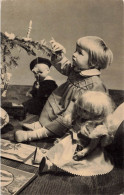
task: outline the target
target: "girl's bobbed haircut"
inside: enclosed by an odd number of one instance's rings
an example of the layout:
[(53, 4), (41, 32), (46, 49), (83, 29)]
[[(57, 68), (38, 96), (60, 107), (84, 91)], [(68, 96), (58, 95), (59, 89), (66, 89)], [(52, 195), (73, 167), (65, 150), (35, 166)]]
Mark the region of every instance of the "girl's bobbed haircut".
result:
[(113, 55), (112, 51), (108, 48), (106, 44), (100, 37), (94, 36), (85, 36), (87, 37), (83, 37), (79, 39), (78, 38), (77, 44), (82, 48), (87, 51), (89, 55), (89, 59), (88, 64), (89, 62), (89, 68), (91, 69), (95, 68), (101, 70), (99, 69), (104, 69), (112, 63), (113, 59)]
[(30, 65), (30, 69), (32, 72), (32, 70), (36, 64), (45, 64), (50, 68), (51, 67), (51, 63), (49, 59), (38, 57), (36, 58), (35, 59), (31, 61)]
[(76, 103), (76, 107), (79, 107), (80, 108), (80, 112), (82, 111), (83, 113), (83, 110), (87, 110), (88, 108), (88, 111), (92, 114), (92, 118), (97, 119), (104, 119), (110, 114), (114, 111), (114, 104), (112, 100), (109, 95), (103, 92), (97, 91), (87, 91), (79, 97)]

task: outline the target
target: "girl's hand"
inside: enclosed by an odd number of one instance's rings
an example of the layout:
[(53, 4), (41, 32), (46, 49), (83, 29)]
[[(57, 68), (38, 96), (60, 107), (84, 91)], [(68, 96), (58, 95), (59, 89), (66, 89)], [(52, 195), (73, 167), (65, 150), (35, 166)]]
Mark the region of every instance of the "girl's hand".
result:
[(98, 125), (91, 133), (89, 136), (91, 139), (98, 138), (102, 136), (108, 135), (108, 130), (105, 125)]
[(104, 136), (101, 140), (101, 147), (105, 147), (109, 145), (113, 142), (114, 138), (114, 136)]
[(66, 49), (60, 44), (57, 42), (52, 38), (50, 42), (53, 50), (55, 53), (59, 53), (57, 52), (61, 53), (65, 53), (64, 54), (66, 53)]

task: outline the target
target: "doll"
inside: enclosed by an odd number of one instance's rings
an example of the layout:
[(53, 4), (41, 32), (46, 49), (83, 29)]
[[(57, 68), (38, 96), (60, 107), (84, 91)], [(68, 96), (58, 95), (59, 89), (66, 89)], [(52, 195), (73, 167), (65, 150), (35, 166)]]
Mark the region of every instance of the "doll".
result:
[(73, 112), (69, 115), (65, 116), (65, 123), (71, 123), (71, 129), (61, 138), (55, 144), (51, 149), (47, 152), (45, 160), (45, 165), (44, 167), (41, 160), (40, 172), (44, 171), (51, 163), (56, 166), (65, 171), (72, 173), (72, 174), (89, 176), (93, 175), (102, 174), (109, 172), (113, 167), (104, 149), (103, 140), (107, 139), (106, 145), (111, 143), (114, 139), (114, 135), (115, 129), (113, 132), (112, 128), (109, 129), (107, 122), (107, 118), (113, 111), (114, 105), (110, 97), (106, 93), (95, 91), (87, 91), (79, 97), (74, 106)]

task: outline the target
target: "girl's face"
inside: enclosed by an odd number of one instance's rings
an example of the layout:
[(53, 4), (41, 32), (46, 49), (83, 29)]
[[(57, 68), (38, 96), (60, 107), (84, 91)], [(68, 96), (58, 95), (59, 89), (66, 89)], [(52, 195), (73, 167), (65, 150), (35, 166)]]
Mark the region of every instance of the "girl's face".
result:
[(36, 80), (40, 81), (44, 80), (47, 75), (48, 75), (49, 71), (49, 67), (45, 64), (36, 64), (32, 70), (33, 74), (34, 73)]
[(81, 46), (80, 41), (79, 44), (77, 40), (76, 50), (73, 55), (72, 58), (74, 71), (77, 72), (81, 72), (81, 71), (89, 69), (88, 60), (89, 60), (89, 56), (87, 52), (87, 51), (84, 50)]

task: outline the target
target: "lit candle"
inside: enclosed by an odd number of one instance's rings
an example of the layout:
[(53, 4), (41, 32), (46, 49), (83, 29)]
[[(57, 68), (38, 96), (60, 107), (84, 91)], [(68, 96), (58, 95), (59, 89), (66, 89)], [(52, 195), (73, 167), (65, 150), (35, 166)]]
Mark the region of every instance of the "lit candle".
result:
[(31, 37), (30, 36), (30, 34), (32, 27), (32, 20), (30, 20), (28, 29), (27, 38)]

